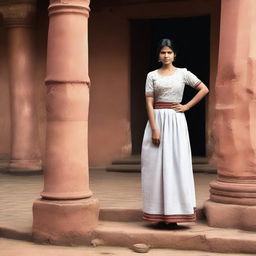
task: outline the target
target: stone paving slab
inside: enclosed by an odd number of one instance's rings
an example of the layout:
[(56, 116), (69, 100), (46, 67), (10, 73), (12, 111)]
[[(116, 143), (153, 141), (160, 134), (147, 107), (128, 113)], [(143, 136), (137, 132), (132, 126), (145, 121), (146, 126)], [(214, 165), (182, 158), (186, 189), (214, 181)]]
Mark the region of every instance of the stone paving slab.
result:
[(94, 231), (94, 239), (97, 239), (101, 245), (130, 247), (134, 244), (139, 243), (144, 243), (149, 245), (153, 248), (168, 248), (182, 250), (194, 250), (231, 253), (256, 253), (256, 233), (251, 231), (246, 231), (237, 229), (233, 229), (209, 227), (204, 221), (193, 223), (183, 223), (178, 225), (178, 228), (174, 229), (170, 227), (160, 228), (155, 224), (149, 223), (145, 221), (126, 223), (128, 222), (114, 222), (100, 221), (99, 226)]
[[(114, 256), (130, 256), (141, 255), (134, 252), (128, 248), (100, 246), (101, 247), (83, 247), (85, 246), (77, 247), (54, 246), (48, 245), (39, 245), (29, 242), (21, 241), (17, 241), (6, 239), (0, 238), (0, 250), (1, 256), (58, 256), (101, 256), (105, 255)], [(151, 256), (230, 256), (248, 256), (248, 254), (238, 254), (216, 253), (197, 251), (180, 250), (162, 249), (150, 249), (150, 251), (144, 255)]]

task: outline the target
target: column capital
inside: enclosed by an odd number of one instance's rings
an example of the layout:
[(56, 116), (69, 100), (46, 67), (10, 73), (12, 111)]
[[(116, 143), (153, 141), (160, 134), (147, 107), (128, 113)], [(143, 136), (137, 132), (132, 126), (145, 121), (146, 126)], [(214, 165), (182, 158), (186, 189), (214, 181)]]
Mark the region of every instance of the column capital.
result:
[(36, 1), (34, 0), (20, 0), (19, 2), (12, 0), (5, 0), (0, 2), (0, 13), (2, 14), (4, 25), (7, 27), (31, 26), (33, 25), (33, 21), (35, 16), (36, 8)]

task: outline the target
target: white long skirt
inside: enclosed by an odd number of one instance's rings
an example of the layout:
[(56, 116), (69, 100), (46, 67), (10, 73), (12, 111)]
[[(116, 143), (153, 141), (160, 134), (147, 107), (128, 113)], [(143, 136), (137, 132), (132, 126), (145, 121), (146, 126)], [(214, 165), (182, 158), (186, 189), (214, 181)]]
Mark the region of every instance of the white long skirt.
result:
[(187, 124), (184, 113), (179, 113), (172, 109), (154, 109), (156, 124), (160, 132), (160, 146), (155, 146), (152, 142), (152, 134), (149, 122), (147, 123), (144, 134), (141, 158), (142, 168), (141, 172), (142, 178), (143, 206), (143, 219), (154, 222), (190, 222), (196, 220), (195, 211), (196, 203), (192, 164), (191, 151)]

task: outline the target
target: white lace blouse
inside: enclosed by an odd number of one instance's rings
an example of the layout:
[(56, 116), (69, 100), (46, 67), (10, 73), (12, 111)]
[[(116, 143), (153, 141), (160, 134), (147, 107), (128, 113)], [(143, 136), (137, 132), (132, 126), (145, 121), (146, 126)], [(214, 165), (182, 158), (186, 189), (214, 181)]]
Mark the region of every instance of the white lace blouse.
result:
[(168, 75), (162, 75), (156, 70), (149, 72), (147, 75), (145, 91), (147, 97), (154, 97), (154, 102), (171, 102), (180, 103), (182, 100), (185, 84), (186, 84), (194, 88), (196, 88), (201, 82), (196, 76), (185, 68), (177, 68), (172, 74)]

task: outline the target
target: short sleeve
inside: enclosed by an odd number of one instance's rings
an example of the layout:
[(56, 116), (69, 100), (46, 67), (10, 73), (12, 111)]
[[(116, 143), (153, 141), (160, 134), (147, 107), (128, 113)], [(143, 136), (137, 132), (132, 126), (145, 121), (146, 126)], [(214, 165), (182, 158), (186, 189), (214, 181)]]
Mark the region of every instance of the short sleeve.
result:
[(196, 88), (201, 82), (201, 80), (197, 78), (198, 77), (191, 72), (186, 69), (183, 70), (185, 70), (184, 74), (185, 78), (185, 84), (186, 84), (194, 88)]
[(149, 72), (146, 79), (145, 92), (145, 96), (148, 97), (153, 97), (154, 95), (153, 80), (151, 72), (150, 74)]

